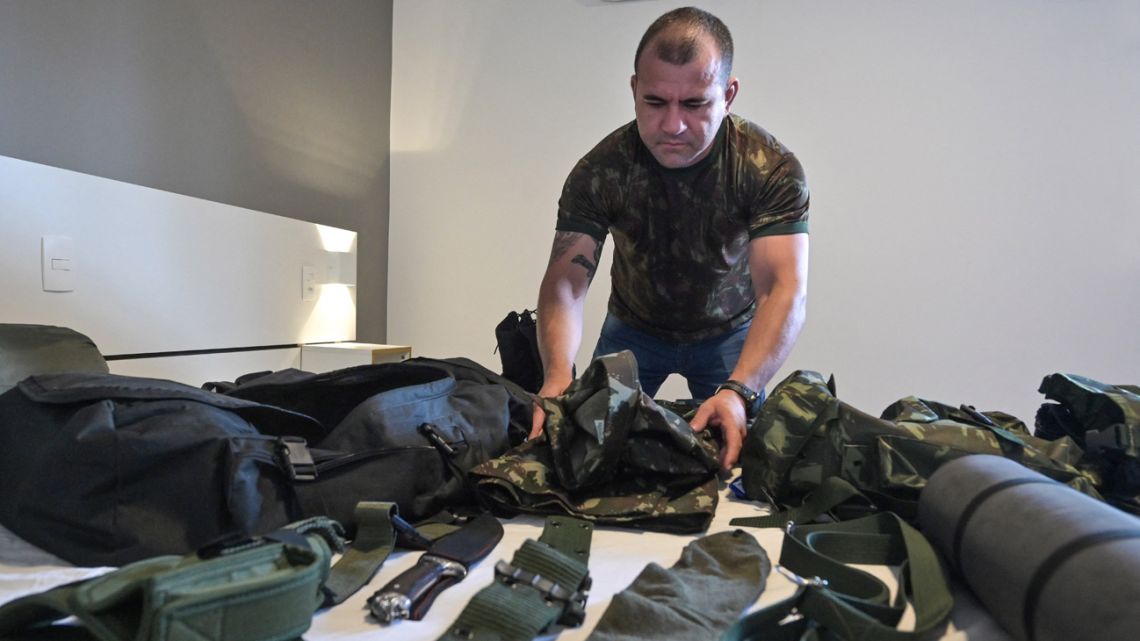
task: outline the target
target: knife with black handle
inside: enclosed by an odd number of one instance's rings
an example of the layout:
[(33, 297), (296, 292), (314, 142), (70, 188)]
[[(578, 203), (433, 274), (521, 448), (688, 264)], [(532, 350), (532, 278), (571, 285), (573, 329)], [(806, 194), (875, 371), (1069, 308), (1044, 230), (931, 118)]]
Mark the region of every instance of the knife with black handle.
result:
[(460, 529), (435, 541), (427, 551), (421, 555), (414, 566), (400, 574), (368, 599), (368, 606), (373, 616), (383, 624), (401, 619), (421, 620), (439, 593), (463, 579), (472, 565), (489, 554), (503, 535), (502, 526), (493, 515), (486, 513), (474, 519)]

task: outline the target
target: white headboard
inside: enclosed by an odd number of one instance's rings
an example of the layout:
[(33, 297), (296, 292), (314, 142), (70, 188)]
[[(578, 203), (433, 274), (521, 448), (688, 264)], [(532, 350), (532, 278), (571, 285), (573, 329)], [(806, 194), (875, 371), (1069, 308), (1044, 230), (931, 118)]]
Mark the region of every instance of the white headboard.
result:
[[(317, 284), (327, 279), (331, 265), (341, 264), (339, 255), (325, 251), (317, 225), (306, 222), (0, 156), (0, 322), (66, 325), (93, 338), (115, 373), (164, 377), (195, 384), (210, 380), (229, 380), (245, 372), (298, 365), (299, 343), (355, 339), (355, 290), (345, 285), (315, 286), (312, 300), (303, 300), (302, 266), (312, 267)], [(41, 241), (46, 235), (71, 238), (74, 291), (44, 292), (41, 274)], [(355, 253), (350, 253), (341, 272), (355, 271)]]

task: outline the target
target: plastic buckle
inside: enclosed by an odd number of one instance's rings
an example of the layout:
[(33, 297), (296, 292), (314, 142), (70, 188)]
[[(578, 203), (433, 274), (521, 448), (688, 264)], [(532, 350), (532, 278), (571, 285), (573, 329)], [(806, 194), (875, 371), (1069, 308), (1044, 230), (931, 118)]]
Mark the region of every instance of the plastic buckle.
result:
[(279, 448), (278, 453), (289, 474), (290, 480), (297, 481), (311, 481), (317, 479), (317, 468), (306, 442), (303, 438), (292, 436), (286, 436), (278, 439)]
[(494, 570), (496, 578), (507, 585), (522, 584), (533, 588), (538, 591), (549, 605), (559, 603), (564, 607), (557, 621), (561, 626), (576, 627), (582, 624), (585, 618), (585, 607), (592, 581), (588, 573), (584, 578), (578, 590), (571, 590), (538, 574), (513, 566), (505, 561), (501, 560), (496, 563)]

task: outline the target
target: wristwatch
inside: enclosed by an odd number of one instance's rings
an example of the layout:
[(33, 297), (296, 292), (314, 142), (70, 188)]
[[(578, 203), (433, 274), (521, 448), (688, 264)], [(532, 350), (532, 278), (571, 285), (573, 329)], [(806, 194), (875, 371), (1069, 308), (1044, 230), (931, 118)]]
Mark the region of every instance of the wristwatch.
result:
[(723, 390), (730, 390), (736, 393), (744, 400), (746, 413), (751, 414), (754, 410), (754, 406), (760, 394), (738, 381), (730, 379), (717, 387), (713, 395)]

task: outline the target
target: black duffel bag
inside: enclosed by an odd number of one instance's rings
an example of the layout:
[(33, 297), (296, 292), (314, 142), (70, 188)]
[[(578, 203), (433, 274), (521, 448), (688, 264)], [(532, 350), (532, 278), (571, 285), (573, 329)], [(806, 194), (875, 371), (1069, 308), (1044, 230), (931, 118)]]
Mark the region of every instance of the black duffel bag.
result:
[(475, 507), (464, 473), (474, 465), (500, 454), (525, 436), (526, 397), (475, 364), (460, 359), (368, 365), (315, 375), (290, 369), (251, 379), (222, 394), (162, 380), (99, 374), (64, 373), (29, 377), (0, 398), (0, 522), (25, 540), (77, 565), (119, 565), (161, 554), (185, 554), (225, 536), (261, 534), (307, 516), (326, 515), (353, 528), (352, 511), (358, 501), (394, 501), (407, 520), (419, 520), (443, 510)]

